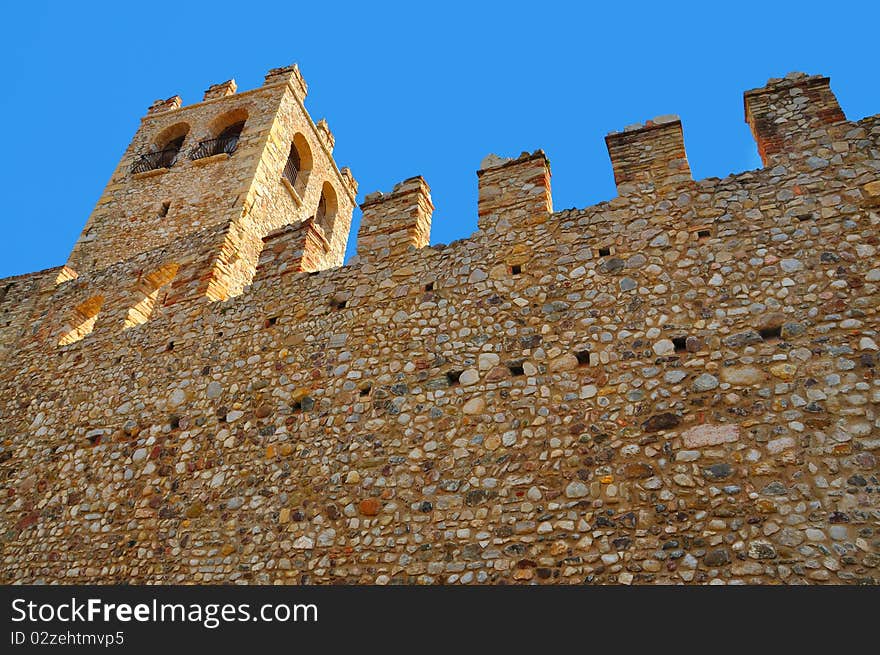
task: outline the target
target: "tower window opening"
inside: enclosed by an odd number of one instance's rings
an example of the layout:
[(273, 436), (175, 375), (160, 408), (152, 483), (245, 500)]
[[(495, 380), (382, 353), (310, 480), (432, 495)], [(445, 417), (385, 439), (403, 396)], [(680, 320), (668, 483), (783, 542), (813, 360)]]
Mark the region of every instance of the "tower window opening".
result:
[(174, 165), (189, 131), (189, 125), (182, 123), (173, 126), (162, 133), (157, 141), (151, 147), (151, 151), (142, 154), (132, 163), (131, 172), (136, 174), (153, 170), (168, 168)]
[(681, 353), (687, 351), (686, 341), (686, 337), (681, 336), (679, 337), (674, 337), (672, 340), (674, 347), (674, 352)]
[(246, 122), (242, 120), (231, 125), (222, 130), (216, 138), (209, 139), (201, 141), (193, 150), (191, 154), (191, 159), (196, 160), (222, 154), (227, 154), (231, 155), (236, 149)]
[(295, 187), (301, 170), (301, 160), (295, 146), (292, 144), (288, 158), (282, 173), (283, 177), (293, 186)]
[(312, 167), (312, 160), (311, 151), (307, 140), (301, 133), (297, 133), (293, 138), (285, 165), (282, 171), (282, 179), (295, 194), (300, 203), (300, 196), (304, 195)]

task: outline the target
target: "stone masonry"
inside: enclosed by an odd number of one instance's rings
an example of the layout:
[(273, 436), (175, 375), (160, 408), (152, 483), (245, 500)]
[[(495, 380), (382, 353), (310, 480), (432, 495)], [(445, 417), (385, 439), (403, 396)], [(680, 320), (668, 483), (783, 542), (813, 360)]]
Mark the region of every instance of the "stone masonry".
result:
[(880, 564), (880, 338), (880, 114), (854, 122), (844, 117), (825, 77), (791, 74), (745, 94), (745, 114), (765, 166), (719, 179), (692, 180), (679, 119), (668, 115), (606, 136), (618, 197), (585, 209), (552, 211), (549, 162), (542, 151), (507, 159), (489, 155), (477, 173), (479, 230), (465, 240), (428, 246), (433, 199), (420, 176), (365, 197), (356, 258), (341, 265), (357, 189), (353, 176), (333, 162), (333, 136), (324, 120), (314, 124), (304, 107), (306, 86), (296, 66), (271, 71), (259, 89), (238, 93), (232, 81), (212, 86), (198, 105), (182, 106), (179, 97), (153, 103), (64, 266), (0, 281), (0, 583), (532, 583), (877, 584)]

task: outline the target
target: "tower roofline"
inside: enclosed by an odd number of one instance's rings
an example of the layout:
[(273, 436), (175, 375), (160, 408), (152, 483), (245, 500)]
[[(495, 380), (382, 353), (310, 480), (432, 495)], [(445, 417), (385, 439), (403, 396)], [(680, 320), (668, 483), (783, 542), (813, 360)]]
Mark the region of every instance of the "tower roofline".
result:
[(255, 88), (224, 96), (214, 97), (190, 104), (177, 106), (169, 109), (147, 113), (140, 120), (142, 124), (157, 118), (165, 118), (174, 114), (184, 116), (185, 112), (198, 109), (213, 104), (229, 101), (231, 97), (239, 98), (256, 95), (264, 91), (285, 87), (289, 89), (297, 103), (308, 119), (308, 123), (316, 141), (320, 146), (331, 163), (334, 171), (342, 187), (352, 202), (356, 204), (356, 193), (351, 189), (348, 178), (344, 175), (332, 157), (332, 153), (319, 129), (309, 113), (299, 93), (303, 90), (296, 87), (291, 79), (268, 83)]

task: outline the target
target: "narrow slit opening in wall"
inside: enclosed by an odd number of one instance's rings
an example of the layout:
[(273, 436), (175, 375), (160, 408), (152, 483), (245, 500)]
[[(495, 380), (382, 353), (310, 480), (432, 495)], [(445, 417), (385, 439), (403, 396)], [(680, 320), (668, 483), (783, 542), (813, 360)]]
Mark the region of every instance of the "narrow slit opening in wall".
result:
[(136, 290), (137, 301), (129, 307), (124, 327), (126, 329), (146, 323), (152, 316), (157, 308), (163, 307), (166, 303), (169, 287), (176, 275), (179, 267), (177, 263), (171, 263), (140, 277)]
[(507, 366), (512, 376), (523, 376), (524, 372), (523, 361), (519, 361), (517, 362), (510, 362)]
[(75, 307), (63, 329), (58, 345), (61, 346), (68, 345), (80, 340), (92, 332), (104, 301), (103, 296), (95, 296)]
[(449, 386), (455, 386), (459, 384), (460, 377), (463, 371), (459, 370), (451, 371), (446, 373), (446, 376)]
[(516, 276), (521, 274), (522, 272), (522, 266), (520, 265), (511, 265), (510, 270), (511, 275)]
[(686, 337), (681, 336), (672, 338), (672, 340), (674, 347), (674, 351), (678, 353), (685, 352), (687, 351), (686, 342)]
[(759, 333), (762, 339), (766, 342), (771, 342), (778, 341), (781, 337), (781, 326), (775, 326), (764, 328), (759, 330)]
[(604, 247), (598, 249), (598, 254), (600, 257), (609, 256), (611, 253), (610, 247)]
[(162, 203), (158, 213), (158, 217), (166, 217), (170, 209), (170, 200)]
[(796, 217), (799, 222), (803, 222), (812, 220), (816, 217), (811, 213), (806, 213), (796, 216)]
[(590, 350), (582, 350), (575, 352), (579, 367), (584, 367), (589, 366), (590, 362)]
[(708, 239), (711, 235), (711, 231), (707, 229), (702, 229), (704, 230), (698, 230), (697, 233), (698, 240), (702, 241)]

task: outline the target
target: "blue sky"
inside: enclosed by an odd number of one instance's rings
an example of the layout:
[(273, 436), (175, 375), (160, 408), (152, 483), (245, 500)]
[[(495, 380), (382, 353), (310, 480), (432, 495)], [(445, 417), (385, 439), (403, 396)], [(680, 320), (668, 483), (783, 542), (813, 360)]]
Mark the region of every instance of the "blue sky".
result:
[(420, 173), (428, 180), (435, 205), (432, 244), (466, 237), (476, 229), (476, 168), (489, 151), (508, 156), (543, 147), (552, 162), (554, 208), (584, 207), (614, 197), (613, 177), (603, 138), (609, 131), (662, 114), (681, 114), (690, 164), (695, 177), (720, 176), (760, 166), (755, 146), (743, 119), (742, 92), (793, 70), (827, 74), (850, 120), (880, 112), (877, 42), (878, 4), (747, 3), (603, 3), (599, 8), (583, 3), (329, 3), (179, 2), (51, 3), (32, 1), (5, 4), (0, 54), (0, 108), (5, 156), (0, 161), (0, 189), (5, 199), (0, 246), (0, 277), (62, 265), (147, 107), (156, 98), (180, 94), (185, 104), (199, 101), (206, 86), (234, 77), (242, 90), (259, 86), (267, 69), (298, 61), (310, 88), (307, 105), (315, 121), (325, 116), (336, 136), (336, 161), (351, 167), (360, 184), (359, 197)]

